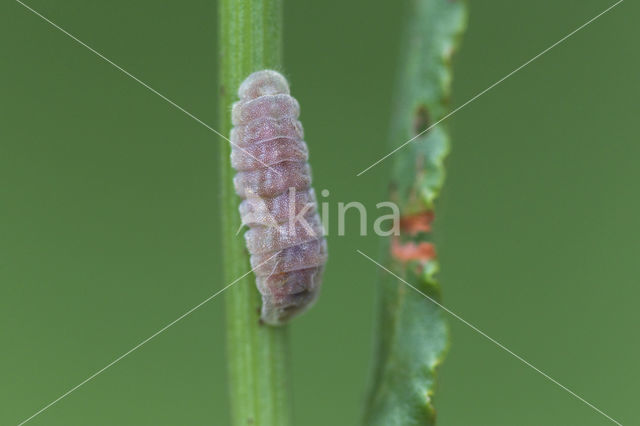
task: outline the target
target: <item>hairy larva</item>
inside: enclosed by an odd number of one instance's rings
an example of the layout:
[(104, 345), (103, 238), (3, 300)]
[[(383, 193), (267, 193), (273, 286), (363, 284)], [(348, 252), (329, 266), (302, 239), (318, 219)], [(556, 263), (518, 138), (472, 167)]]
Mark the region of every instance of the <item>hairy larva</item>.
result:
[(308, 148), (303, 139), (303, 128), (298, 119), (300, 108), (298, 102), (289, 95), (289, 84), (277, 71), (263, 70), (251, 74), (240, 86), (238, 92), (239, 100), (232, 107), (231, 154), (231, 163), (237, 173), (233, 180), (236, 192), (243, 200), (239, 207), (242, 223), (250, 228), (245, 234), (247, 248), (251, 256), (251, 264), (256, 276), (256, 285), (262, 296), (261, 320), (267, 324), (279, 325), (310, 307), (317, 297), (327, 256), (327, 248), (322, 226), (317, 210), (317, 201), (311, 185), (311, 171), (308, 163)]

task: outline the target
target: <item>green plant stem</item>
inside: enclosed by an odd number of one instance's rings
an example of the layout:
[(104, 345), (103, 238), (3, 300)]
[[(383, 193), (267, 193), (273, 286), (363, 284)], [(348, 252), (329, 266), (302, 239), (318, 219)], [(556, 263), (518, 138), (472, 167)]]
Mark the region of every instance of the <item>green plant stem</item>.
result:
[[(228, 364), (232, 421), (233, 425), (288, 426), (290, 422), (290, 396), (287, 372), (287, 327), (269, 327), (259, 323), (260, 298), (255, 286), (254, 274), (249, 274), (226, 291), (227, 339)], [(228, 135), (231, 125), (230, 112), (240, 83), (252, 72), (266, 68), (280, 69), (282, 52), (282, 0), (221, 0), (219, 4), (220, 100), (220, 132)], [(250, 270), (244, 239), (237, 231), (240, 226), (238, 207), (239, 200), (233, 190), (233, 171), (230, 164), (230, 144), (221, 142), (220, 154), (223, 258), (225, 282), (232, 282)]]

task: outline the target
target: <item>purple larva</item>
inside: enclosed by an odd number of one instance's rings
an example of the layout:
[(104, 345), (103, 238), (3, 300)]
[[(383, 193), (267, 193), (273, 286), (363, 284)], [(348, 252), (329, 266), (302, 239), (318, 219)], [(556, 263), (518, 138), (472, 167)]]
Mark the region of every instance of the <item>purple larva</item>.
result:
[(231, 159), (232, 165), (237, 171), (234, 181), (235, 190), (243, 200), (239, 207), (242, 223), (250, 227), (245, 236), (257, 287), (262, 295), (261, 320), (267, 324), (279, 325), (310, 307), (317, 297), (327, 256), (327, 248), (311, 182), (311, 172), (308, 163), (308, 150), (303, 138), (303, 130), (298, 118), (300, 111), (299, 103), (289, 95), (289, 87), (285, 78), (276, 71), (264, 70), (251, 74), (240, 86), (238, 92), (240, 100), (233, 105), (232, 122), (235, 127), (231, 131), (230, 140), (232, 144)]
[[(238, 195), (243, 198), (247, 198), (252, 194), (265, 198), (271, 198), (276, 196), (285, 192), (290, 188), (295, 188), (296, 192), (306, 190), (309, 188), (311, 181), (309, 164), (300, 162), (285, 161), (268, 166), (257, 167), (251, 170), (238, 172), (234, 178), (234, 183), (235, 189)], [(305, 142), (299, 141), (300, 145)]]
[(272, 198), (249, 197), (242, 202), (239, 207), (242, 223), (250, 227), (262, 224), (271, 219), (275, 223), (283, 223), (289, 220), (293, 209), (293, 216), (297, 216), (307, 208), (306, 214), (309, 214), (316, 211), (316, 199), (314, 189), (307, 191), (299, 191), (294, 194), (287, 192)]

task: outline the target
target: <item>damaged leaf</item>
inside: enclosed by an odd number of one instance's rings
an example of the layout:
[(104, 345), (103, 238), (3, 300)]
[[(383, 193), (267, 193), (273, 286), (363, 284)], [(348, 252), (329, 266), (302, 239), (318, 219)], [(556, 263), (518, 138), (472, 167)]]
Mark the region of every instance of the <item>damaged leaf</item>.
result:
[[(390, 136), (393, 149), (411, 139), (416, 138), (392, 156), (391, 199), (398, 204), (402, 215), (400, 235), (387, 242), (385, 264), (392, 272), (420, 291), (436, 300), (440, 300), (440, 289), (435, 277), (438, 267), (434, 246), (430, 240), (431, 224), (434, 217), (434, 204), (444, 181), (445, 174), (443, 162), (449, 150), (449, 137), (444, 124), (437, 123), (449, 112), (448, 102), (451, 82), (450, 60), (466, 24), (466, 6), (461, 0), (411, 0), (409, 4), (408, 19), (401, 49), (402, 53), (396, 85)], [(443, 311), (435, 304), (387, 272), (381, 270), (378, 300), (378, 320), (372, 380), (365, 410), (364, 424), (386, 426), (435, 425), (435, 412), (432, 400), (435, 388), (436, 368), (442, 361), (448, 345), (448, 334)]]

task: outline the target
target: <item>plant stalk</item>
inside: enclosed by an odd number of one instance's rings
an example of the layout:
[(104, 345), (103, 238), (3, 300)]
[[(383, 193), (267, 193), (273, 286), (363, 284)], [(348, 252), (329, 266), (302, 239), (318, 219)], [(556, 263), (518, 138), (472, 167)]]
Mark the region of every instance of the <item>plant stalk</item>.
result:
[[(273, 327), (259, 324), (259, 313), (261, 300), (255, 285), (254, 274), (249, 274), (226, 291), (226, 319), (229, 390), (233, 425), (287, 426), (291, 424), (290, 392), (287, 374), (287, 326)], [(231, 104), (237, 100), (237, 87), (252, 72), (266, 68), (281, 69), (282, 55), (282, 0), (220, 0), (218, 13), (219, 27), (219, 72), (220, 78), (219, 129), (221, 133), (228, 135), (231, 127)], [(220, 143), (220, 160), (223, 262), (225, 282), (232, 282), (251, 269), (242, 233), (237, 234), (240, 224), (238, 208), (239, 200), (233, 190), (233, 171), (230, 164), (230, 144)]]

